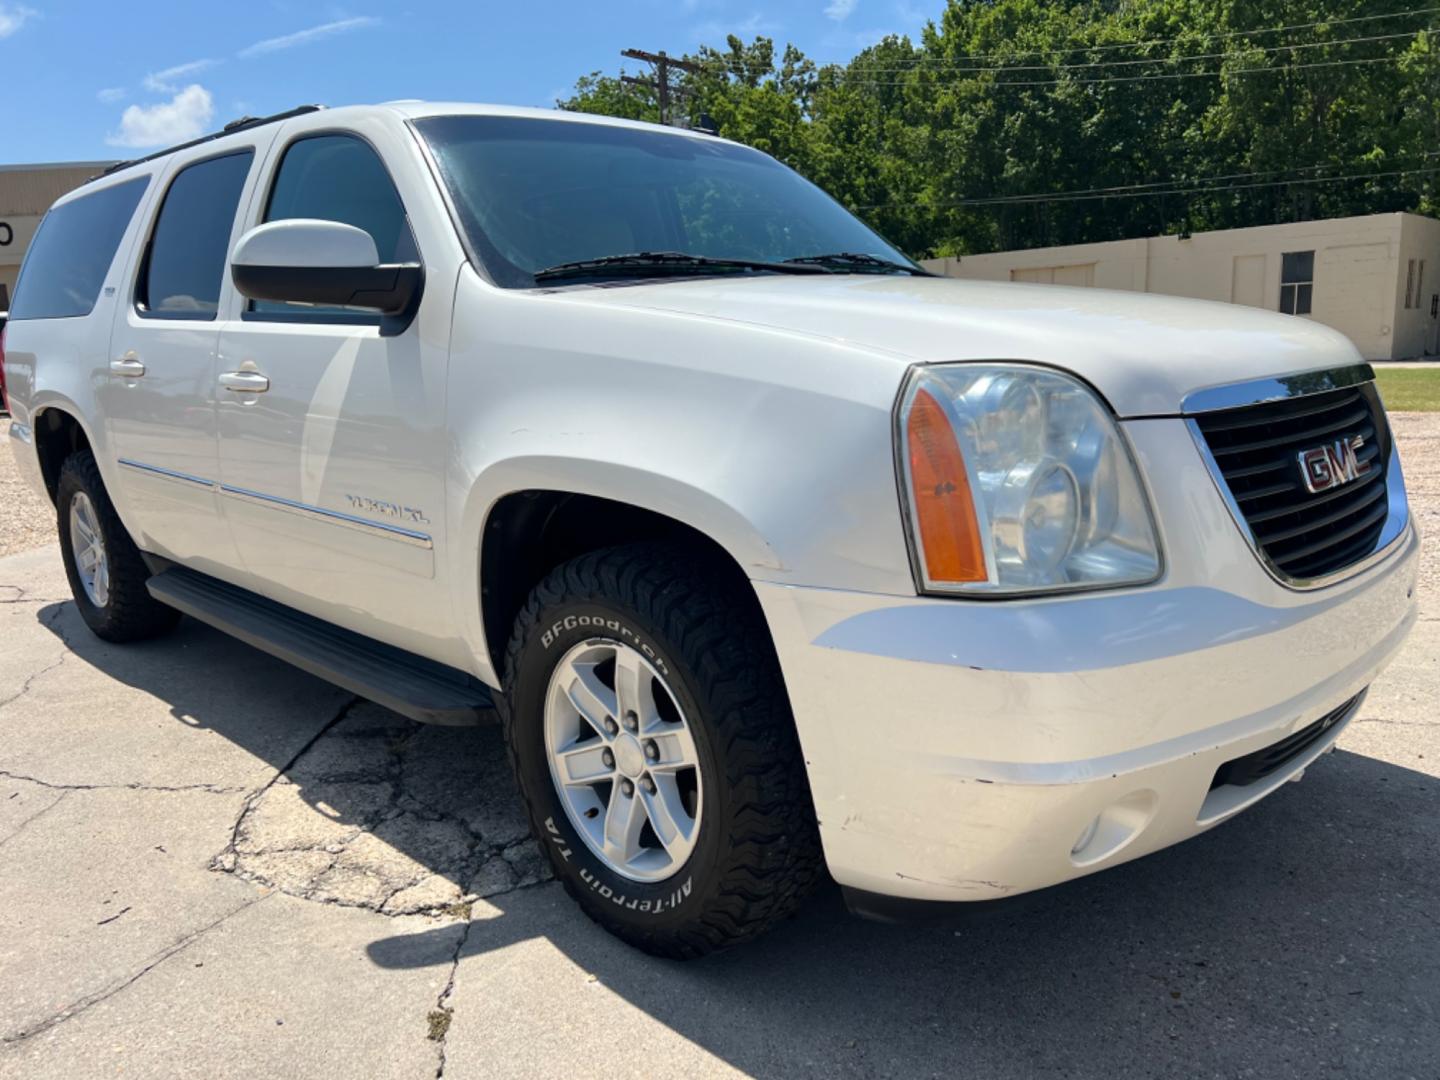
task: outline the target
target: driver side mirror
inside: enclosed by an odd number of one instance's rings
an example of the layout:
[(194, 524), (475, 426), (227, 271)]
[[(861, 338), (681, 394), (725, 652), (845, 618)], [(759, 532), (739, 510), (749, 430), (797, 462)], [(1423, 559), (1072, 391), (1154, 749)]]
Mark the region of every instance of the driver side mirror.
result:
[(423, 291), (423, 269), (420, 263), (381, 264), (373, 237), (362, 229), (338, 222), (312, 219), (288, 219), (260, 225), (242, 235), (231, 258), (231, 277), (239, 293), (253, 300), (274, 301), (371, 309), (388, 317), (381, 333), (397, 333), (411, 322)]

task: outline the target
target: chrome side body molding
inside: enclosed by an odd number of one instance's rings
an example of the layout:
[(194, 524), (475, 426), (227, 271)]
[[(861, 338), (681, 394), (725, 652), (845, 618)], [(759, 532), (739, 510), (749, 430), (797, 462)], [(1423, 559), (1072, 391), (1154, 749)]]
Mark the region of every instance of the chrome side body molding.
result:
[(425, 549), (433, 549), (433, 541), (430, 535), (401, 527), (372, 521), (353, 515), (251, 490), (129, 459), (118, 459), (122, 467), (181, 483), (204, 486), (219, 495), (324, 521), (337, 526), (375, 535)]

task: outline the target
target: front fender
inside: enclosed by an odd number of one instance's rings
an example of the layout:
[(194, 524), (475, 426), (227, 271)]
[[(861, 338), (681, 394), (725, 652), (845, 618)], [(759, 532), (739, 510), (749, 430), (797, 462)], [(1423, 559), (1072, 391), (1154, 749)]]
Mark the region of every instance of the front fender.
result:
[(500, 290), (463, 271), (458, 282), (447, 395), (452, 456), (447, 483), (449, 558), (459, 620), (477, 657), (486, 657), (478, 601), (480, 539), (491, 507), (508, 493), (536, 489), (595, 496), (663, 515), (695, 529), (724, 548), (753, 581), (913, 596), (913, 587), (894, 474), (892, 407), (907, 365), (898, 359), (828, 339), (786, 333), (736, 320), (674, 314), (605, 301), (599, 291), (528, 292)]

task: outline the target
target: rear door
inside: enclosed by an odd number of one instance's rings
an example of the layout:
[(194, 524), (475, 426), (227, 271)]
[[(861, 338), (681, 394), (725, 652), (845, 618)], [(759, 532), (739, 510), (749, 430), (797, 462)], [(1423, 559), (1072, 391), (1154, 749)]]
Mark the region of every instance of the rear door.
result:
[[(445, 475), (444, 394), (454, 273), (428, 276), (418, 314), (401, 333), (382, 332), (380, 316), (363, 310), (238, 300), (220, 338), (222, 388), (219, 409), (222, 506), (253, 591), (378, 639), (455, 664), (464, 656), (436, 642), (437, 630), (450, 627), (450, 596), (436, 569), (443, 537)], [(405, 202), (378, 148), (386, 131), (336, 130), (322, 116), (292, 123), (283, 133), (249, 225), (297, 217), (338, 221), (364, 229), (374, 238), (381, 263), (415, 261), (422, 256)]]
[(126, 293), (117, 306), (108, 374), (100, 393), (119, 484), (141, 547), (228, 579), (238, 573), (238, 558), (218, 509), (216, 371), (220, 305), (230, 292), (226, 259), (236, 233), (238, 212), (250, 195), (258, 161), (273, 134), (231, 143), (170, 162), (160, 178), (163, 194), (151, 203), (150, 217), (124, 278)]

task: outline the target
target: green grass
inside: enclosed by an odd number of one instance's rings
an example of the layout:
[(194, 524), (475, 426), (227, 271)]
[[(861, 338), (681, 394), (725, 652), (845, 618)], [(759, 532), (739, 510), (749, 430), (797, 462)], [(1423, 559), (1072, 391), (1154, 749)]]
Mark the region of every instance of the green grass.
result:
[(1376, 368), (1377, 383), (1386, 407), (1388, 411), (1440, 411), (1440, 368), (1423, 369)]

